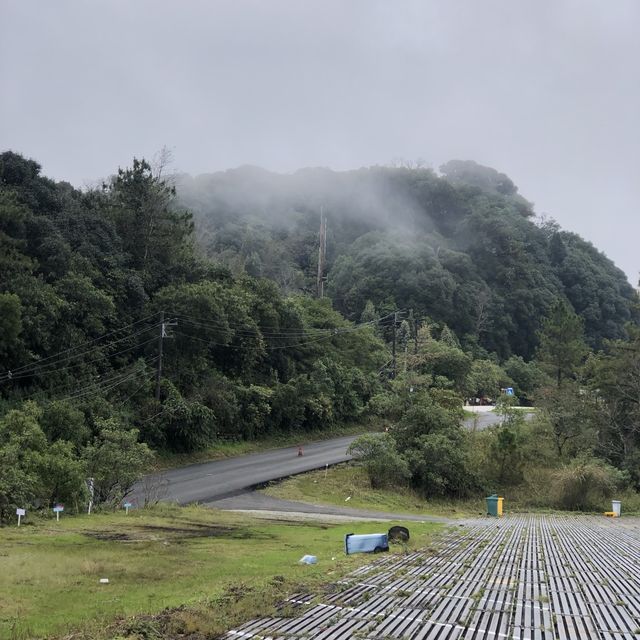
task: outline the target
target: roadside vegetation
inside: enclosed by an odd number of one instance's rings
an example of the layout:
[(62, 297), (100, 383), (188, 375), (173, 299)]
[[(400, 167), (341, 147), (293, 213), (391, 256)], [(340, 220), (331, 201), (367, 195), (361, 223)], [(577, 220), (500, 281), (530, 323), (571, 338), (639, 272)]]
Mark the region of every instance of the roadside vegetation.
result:
[[(118, 508), (144, 471), (280, 444), (298, 443), (346, 428), (382, 434), (364, 437), (354, 445), (374, 489), (408, 488), (427, 501), (475, 500), (490, 492), (519, 492), (533, 503), (567, 509), (600, 509), (613, 494), (640, 490), (640, 340), (638, 296), (620, 271), (591, 245), (550, 221), (536, 219), (534, 209), (507, 176), (472, 162), (447, 162), (439, 175), (425, 169), (378, 167), (343, 173), (311, 170), (283, 177), (248, 168), (194, 179), (167, 175), (166, 155), (153, 164), (137, 159), (95, 188), (82, 191), (42, 176), (38, 163), (11, 152), (0, 153), (0, 524), (15, 518), (16, 509), (48, 511), (63, 502), (66, 514), (83, 511), (91, 498), (95, 509)], [(503, 426), (469, 434), (462, 425), (464, 399), (483, 404), (502, 397)], [(318, 209), (330, 219), (325, 262), (318, 265)], [(506, 389), (523, 405), (536, 405), (536, 419), (525, 424), (507, 400)]]
[(355, 461), (329, 468), (295, 476), (273, 483), (261, 490), (265, 494), (277, 498), (319, 504), (323, 504), (390, 513), (402, 513), (429, 516), (441, 516), (449, 518), (475, 516), (485, 513), (484, 501), (478, 498), (463, 500), (448, 499), (427, 500), (416, 491), (407, 486), (372, 488), (367, 472), (359, 462)]
[[(81, 638), (173, 638), (184, 633), (193, 638), (212, 638), (249, 618), (273, 613), (276, 606), (292, 593), (313, 593), (371, 558), (364, 554), (344, 556), (343, 540), (346, 533), (386, 532), (389, 523), (324, 524), (319, 522), (267, 521), (199, 507), (182, 508), (165, 505), (150, 509), (86, 516), (63, 517), (58, 524), (53, 520), (28, 520), (25, 526), (0, 528), (3, 570), (0, 574), (0, 638), (13, 639), (51, 636)], [(442, 526), (431, 523), (401, 523), (411, 528), (411, 549), (427, 546)], [(318, 565), (299, 565), (298, 560), (307, 553), (318, 556)], [(402, 553), (402, 549), (392, 546), (392, 553)], [(109, 584), (100, 584), (101, 578), (108, 578)]]

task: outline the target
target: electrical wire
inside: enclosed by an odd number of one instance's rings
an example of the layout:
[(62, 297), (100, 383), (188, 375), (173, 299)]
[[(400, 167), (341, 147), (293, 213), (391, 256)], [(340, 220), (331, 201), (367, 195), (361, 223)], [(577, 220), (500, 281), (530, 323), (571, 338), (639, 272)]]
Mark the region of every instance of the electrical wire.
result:
[[(308, 335), (308, 330), (294, 329), (290, 331), (269, 332), (258, 326), (255, 331), (251, 329), (246, 328), (246, 325), (236, 325), (220, 323), (209, 321), (195, 320), (185, 316), (176, 316), (178, 319), (193, 325), (208, 329), (217, 330), (230, 330), (237, 334), (255, 335), (256, 331), (264, 336), (283, 337), (295, 337), (299, 335)], [(318, 330), (315, 331), (331, 331), (329, 330)]]
[[(331, 333), (326, 335), (320, 336), (309, 340), (282, 345), (265, 345), (264, 348), (268, 350), (289, 349), (293, 349), (327, 340), (329, 340), (341, 334), (338, 334)], [(243, 349), (246, 347), (239, 345), (227, 344), (205, 339), (200, 337), (184, 333), (180, 331), (174, 330), (174, 333), (188, 339), (196, 340), (210, 346), (217, 346), (232, 349)]]
[[(41, 378), (51, 374), (92, 364), (93, 363), (101, 361), (107, 358), (111, 358), (144, 346), (149, 343), (157, 341), (158, 338), (154, 336), (153, 338), (110, 354), (102, 354), (97, 358), (90, 360), (63, 367), (57, 367), (57, 363), (51, 363), (48, 365), (44, 365), (48, 370), (24, 373), (21, 375), (11, 377), (10, 380), (16, 380), (36, 376)], [(127, 337), (133, 337), (139, 334), (135, 334)], [(144, 333), (142, 331), (138, 333)], [(157, 327), (149, 327), (153, 328)]]
[[(349, 327), (300, 329), (292, 327), (284, 332), (282, 327), (272, 332), (267, 331), (267, 327), (258, 327), (254, 330), (248, 328), (246, 324), (238, 324), (198, 320), (182, 314), (172, 314), (177, 318), (193, 326), (205, 329), (232, 330), (235, 338), (246, 339), (250, 338), (260, 340), (268, 338), (281, 341), (291, 340), (290, 344), (263, 345), (268, 350), (274, 350), (298, 348), (328, 340), (339, 335), (350, 334), (375, 325), (382, 326), (393, 316), (395, 319), (397, 312), (392, 312), (383, 317)], [(157, 314), (152, 315), (98, 337), (84, 344), (64, 350), (35, 362), (0, 374), (0, 382), (36, 376), (46, 377), (59, 372), (84, 366), (140, 348), (156, 340), (155, 336), (145, 341), (110, 354), (102, 353), (96, 358), (83, 362), (60, 367), (60, 364), (99, 349), (103, 349), (133, 338), (160, 326), (159, 322), (112, 341), (86, 349), (87, 346), (153, 319)], [(134, 378), (139, 372), (134, 371), (127, 373), (117, 372), (100, 381), (91, 383), (62, 399), (67, 400), (103, 394)], [(190, 340), (196, 340), (212, 347), (221, 347), (231, 349), (244, 349), (244, 345), (237, 345), (210, 340), (174, 329), (176, 334)], [(139, 388), (118, 406), (123, 405), (141, 389), (149, 380), (145, 380)], [(158, 360), (159, 355), (149, 361), (143, 361), (148, 365)]]
[(225, 343), (218, 342), (211, 340), (206, 339), (191, 335), (174, 329), (172, 332), (173, 334), (181, 336), (188, 339), (196, 340), (200, 342), (204, 343), (210, 346), (216, 346), (234, 349), (243, 349), (244, 347), (237, 345), (233, 345)]
[(140, 386), (132, 393), (126, 397), (123, 401), (118, 403), (116, 406), (116, 408), (120, 409), (130, 400), (140, 392), (150, 381), (152, 375), (156, 372), (148, 371), (146, 376), (144, 380)]
[[(18, 375), (41, 368), (49, 367), (52, 363), (44, 364), (49, 361), (57, 358), (56, 364), (67, 361), (74, 358), (104, 347), (113, 345), (140, 334), (160, 325), (157, 323), (149, 327), (145, 328), (123, 337), (112, 341), (105, 345), (98, 345), (77, 353), (71, 353), (112, 335), (151, 319), (158, 314), (154, 314), (145, 318), (98, 337), (84, 344), (64, 350), (41, 359), (36, 362), (21, 366), (4, 372), (0, 374), (0, 381), (15, 378), (17, 373)], [(66, 354), (72, 354), (62, 358), (58, 357)]]
[[(262, 327), (258, 327), (258, 330), (263, 337), (278, 339), (303, 337), (326, 336), (349, 333), (378, 324), (384, 326), (383, 322), (393, 316), (394, 312), (380, 318), (356, 325), (352, 327), (343, 327), (320, 329), (322, 328), (296, 329), (289, 331), (268, 332)], [(208, 329), (229, 330), (233, 330), (235, 335), (252, 337), (256, 335), (255, 331), (242, 328), (234, 328), (232, 324), (210, 321), (195, 320), (188, 316), (182, 315), (177, 315), (176, 317), (190, 324)], [(247, 325), (236, 325), (243, 327)]]
[(136, 424), (144, 424), (157, 417), (164, 413), (167, 407), (164, 404), (163, 407), (160, 411), (145, 419), (141, 421), (136, 421)]
[[(96, 383), (92, 383), (80, 389), (75, 393), (59, 399), (63, 401), (75, 399), (82, 397), (100, 395), (135, 377), (142, 372), (139, 370), (135, 370), (125, 374), (119, 373)], [(159, 356), (144, 362), (149, 365), (158, 360)]]
[[(213, 326), (217, 326), (221, 328), (229, 328), (242, 327), (246, 326), (244, 323), (229, 321), (204, 320), (200, 318), (194, 318), (185, 314), (172, 314), (173, 317), (202, 324), (203, 323)], [(282, 327), (262, 326), (258, 325), (258, 329), (263, 333), (303, 333), (308, 330), (304, 328), (290, 327), (292, 328)]]
[[(83, 392), (87, 390), (101, 389), (102, 386), (106, 386), (122, 377), (125, 377), (129, 374), (121, 369), (118, 371), (112, 371), (102, 379), (99, 374), (97, 379), (93, 380), (84, 386), (78, 388), (74, 391), (70, 392), (69, 388), (70, 383), (66, 382), (47, 389), (41, 389), (25, 396), (22, 399), (37, 398), (44, 400), (58, 399), (63, 400), (68, 396), (58, 397), (60, 393), (67, 394), (70, 398), (77, 392)], [(157, 360), (159, 356), (155, 356), (149, 360), (142, 360), (147, 365), (151, 365)], [(127, 366), (135, 366), (141, 361), (140, 360)]]

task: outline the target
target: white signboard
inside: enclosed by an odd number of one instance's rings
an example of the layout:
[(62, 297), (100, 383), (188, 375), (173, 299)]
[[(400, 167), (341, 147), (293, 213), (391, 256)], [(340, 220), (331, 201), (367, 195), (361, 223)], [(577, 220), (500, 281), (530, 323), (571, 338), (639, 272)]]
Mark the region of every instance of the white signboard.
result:
[(25, 509), (17, 508), (16, 511), (16, 515), (22, 517), (26, 515), (26, 511)]

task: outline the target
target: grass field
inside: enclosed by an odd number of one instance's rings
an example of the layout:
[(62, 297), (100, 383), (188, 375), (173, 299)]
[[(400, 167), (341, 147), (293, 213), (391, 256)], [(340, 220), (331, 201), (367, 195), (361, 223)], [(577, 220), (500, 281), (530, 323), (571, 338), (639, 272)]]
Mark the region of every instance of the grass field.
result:
[[(344, 533), (386, 531), (388, 524), (359, 523), (332, 525), (317, 523), (273, 522), (197, 507), (160, 506), (150, 510), (62, 518), (60, 523), (50, 520), (0, 529), (0, 638), (29, 638), (46, 636), (84, 638), (168, 638), (187, 633), (210, 638), (251, 617), (271, 612), (275, 603), (294, 591), (319, 589), (322, 584), (333, 580), (371, 558), (363, 555), (345, 557), (342, 546)], [(404, 523), (411, 527), (413, 547), (425, 546), (439, 526), (434, 524)], [(318, 555), (318, 565), (298, 565), (298, 560), (306, 553)], [(109, 584), (99, 584), (100, 578), (109, 578)]]
[[(443, 516), (454, 519), (460, 517), (472, 517), (486, 514), (485, 497), (462, 500), (425, 500), (409, 488), (399, 488), (375, 490), (371, 488), (364, 469), (355, 463), (345, 463), (327, 470), (317, 471), (288, 478), (263, 489), (264, 493), (278, 498), (312, 503), (337, 505), (384, 512)], [(503, 495), (505, 499), (505, 512), (567, 513), (549, 505), (549, 490), (548, 483), (537, 490), (543, 494), (538, 495), (531, 486), (510, 487)], [(623, 513), (627, 515), (640, 515), (640, 494), (629, 489), (615, 493), (614, 497), (621, 500)], [(593, 512), (598, 513), (609, 509), (610, 501), (604, 499), (601, 510)]]
[(351, 507), (383, 512), (446, 516), (451, 518), (482, 514), (486, 512), (484, 500), (452, 501), (426, 501), (415, 492), (407, 488), (381, 489), (377, 490), (371, 489), (369, 481), (363, 469), (355, 464), (347, 463), (328, 469), (295, 476), (269, 486), (263, 490), (266, 494), (283, 499)]

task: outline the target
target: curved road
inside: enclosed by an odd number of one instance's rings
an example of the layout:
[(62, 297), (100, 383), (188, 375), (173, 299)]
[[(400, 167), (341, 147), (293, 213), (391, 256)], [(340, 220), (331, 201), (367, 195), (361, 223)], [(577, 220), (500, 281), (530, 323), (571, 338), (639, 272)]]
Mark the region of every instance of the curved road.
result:
[[(182, 504), (197, 503), (209, 504), (245, 493), (264, 483), (346, 461), (352, 458), (345, 452), (356, 436), (347, 436), (304, 445), (304, 456), (298, 456), (298, 447), (291, 447), (231, 458), (186, 466), (147, 477), (136, 488), (132, 498), (139, 504), (143, 504), (147, 492), (153, 498), (158, 495), (158, 485), (163, 484), (161, 499)], [(500, 420), (499, 416), (491, 412), (478, 413), (477, 419), (471, 418), (464, 421), (467, 428), (484, 429)], [(227, 499), (223, 508), (233, 508)]]
[(331, 465), (352, 459), (345, 451), (356, 436), (348, 436), (304, 445), (304, 456), (298, 456), (298, 447), (291, 447), (182, 467), (149, 477), (135, 489), (135, 496), (139, 502), (143, 501), (144, 495), (143, 485), (155, 485), (162, 481), (168, 481), (167, 489), (162, 498), (165, 501), (173, 501), (182, 504), (195, 503), (210, 503), (223, 498), (243, 493), (259, 484)]

